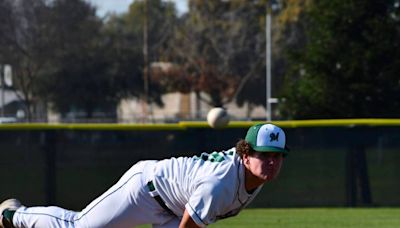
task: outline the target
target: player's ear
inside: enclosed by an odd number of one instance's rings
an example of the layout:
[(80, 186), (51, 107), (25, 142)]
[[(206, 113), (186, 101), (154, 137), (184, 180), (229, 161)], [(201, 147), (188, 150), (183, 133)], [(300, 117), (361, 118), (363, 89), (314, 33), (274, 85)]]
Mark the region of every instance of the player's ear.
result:
[(250, 159), (249, 161), (249, 155), (246, 153), (244, 153), (242, 157), (244, 165), (245, 164), (249, 164)]

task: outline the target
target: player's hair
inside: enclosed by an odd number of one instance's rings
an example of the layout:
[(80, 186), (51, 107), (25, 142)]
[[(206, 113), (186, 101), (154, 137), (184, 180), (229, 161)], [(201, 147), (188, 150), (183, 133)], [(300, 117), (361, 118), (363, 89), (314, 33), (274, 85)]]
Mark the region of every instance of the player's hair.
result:
[(252, 148), (248, 142), (243, 139), (241, 139), (237, 142), (236, 147), (236, 152), (242, 159), (244, 154), (251, 155), (253, 155), (255, 152)]

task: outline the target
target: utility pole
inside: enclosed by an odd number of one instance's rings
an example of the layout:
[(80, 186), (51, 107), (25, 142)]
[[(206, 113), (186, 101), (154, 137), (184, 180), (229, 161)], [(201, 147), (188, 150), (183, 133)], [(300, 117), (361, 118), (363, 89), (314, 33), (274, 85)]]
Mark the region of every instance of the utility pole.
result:
[(268, 2), (266, 16), (266, 118), (268, 122), (272, 121), (272, 103), (277, 103), (278, 99), (277, 98), (273, 98), (271, 97), (272, 93), (271, 77), (272, 71), (272, 50), (271, 46), (272, 40), (271, 36), (272, 24), (272, 13), (280, 8), (279, 3), (279, 1), (275, 0), (269, 0)]
[(271, 9), (268, 5), (267, 9), (266, 20), (266, 118), (269, 123), (272, 120), (271, 115), (272, 114), (271, 109), (271, 101), (270, 103), (271, 95), (271, 45)]
[(148, 9), (148, 0), (143, 0), (144, 6), (144, 12), (143, 33), (143, 47), (144, 67), (144, 73), (143, 77), (144, 83), (143, 106), (143, 114), (144, 118), (147, 118), (148, 114), (148, 105), (149, 97), (148, 99), (149, 93), (149, 75), (150, 71), (149, 58), (148, 37), (148, 18), (149, 14)]
[(1, 117), (5, 117), (5, 109), (4, 111), (5, 107), (4, 107), (5, 105), (5, 82), (4, 73), (4, 69), (3, 65), (0, 64), (0, 77), (1, 93)]

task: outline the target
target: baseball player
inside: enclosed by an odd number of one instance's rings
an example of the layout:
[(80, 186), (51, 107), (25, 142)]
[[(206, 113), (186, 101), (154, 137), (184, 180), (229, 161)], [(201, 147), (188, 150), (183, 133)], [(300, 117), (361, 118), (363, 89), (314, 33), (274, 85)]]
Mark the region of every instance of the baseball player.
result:
[(263, 184), (276, 178), (279, 173), (282, 164), (283, 158), (288, 152), (285, 133), (282, 129), (272, 124), (260, 124), (250, 127), (244, 140), (240, 140), (234, 148), (220, 152), (204, 153), (200, 156), (172, 158), (158, 161), (153, 160), (141, 161), (131, 167), (121, 178), (117, 183), (79, 212), (68, 210), (56, 206), (44, 207), (24, 207), (17, 199), (10, 199), (3, 202), (0, 206), (0, 228), (45, 227), (86, 227), (90, 228), (105, 227), (123, 227), (130, 228), (142, 224), (151, 224), (155, 227), (204, 227), (219, 220), (236, 215), (252, 201), (260, 190)]

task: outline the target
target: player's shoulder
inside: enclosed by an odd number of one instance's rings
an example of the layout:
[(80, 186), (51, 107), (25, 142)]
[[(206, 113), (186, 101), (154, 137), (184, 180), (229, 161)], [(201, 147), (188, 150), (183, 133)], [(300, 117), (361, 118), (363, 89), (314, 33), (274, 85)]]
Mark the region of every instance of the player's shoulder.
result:
[(217, 162), (215, 163), (231, 160), (233, 159), (236, 153), (236, 149), (235, 148), (231, 148), (231, 149), (224, 151), (226, 150), (218, 151), (214, 151), (210, 153), (206, 152), (201, 153), (198, 157), (196, 154), (193, 158), (197, 160), (201, 160), (211, 162)]

